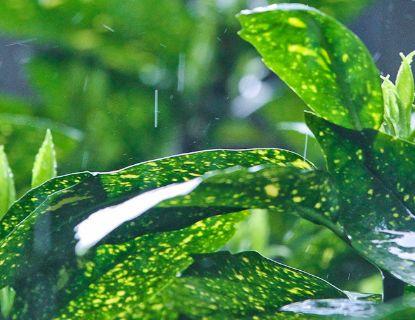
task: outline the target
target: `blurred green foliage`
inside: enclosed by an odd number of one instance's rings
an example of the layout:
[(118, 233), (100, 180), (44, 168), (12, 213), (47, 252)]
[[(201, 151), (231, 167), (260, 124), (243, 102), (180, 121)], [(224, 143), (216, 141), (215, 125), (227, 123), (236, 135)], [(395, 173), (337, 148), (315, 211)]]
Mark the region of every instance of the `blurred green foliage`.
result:
[[(24, 67), (34, 94), (26, 98), (14, 97), (4, 94), (0, 98), (0, 143), (5, 145), (11, 166), (16, 176), (16, 186), (20, 193), (27, 188), (34, 155), (47, 127), (52, 130), (61, 173), (83, 170), (111, 170), (147, 159), (206, 148), (233, 147), (286, 147), (305, 155), (315, 163), (323, 163), (316, 142), (310, 137), (305, 148), (304, 128), (296, 124), (302, 122), (305, 105), (265, 68), (254, 50), (237, 36), (238, 23), (234, 15), (254, 2), (239, 0), (158, 0), (123, 0), (88, 1), (84, 0), (1, 0), (0, 5), (0, 31), (9, 37), (21, 39), (33, 48), (33, 55)], [(289, 216), (272, 218), (269, 225), (267, 213), (257, 213), (239, 236), (246, 244), (234, 240), (231, 246), (236, 250), (253, 248), (265, 251), (278, 259), (326, 278), (328, 269), (339, 271), (331, 275), (340, 284), (346, 282), (348, 273), (356, 274), (356, 265), (361, 271), (356, 279), (368, 276), (375, 271), (325, 231)], [(299, 0), (287, 2), (301, 2), (318, 8), (344, 21), (355, 18), (372, 0)], [(159, 90), (159, 125), (154, 129), (154, 90)], [(262, 238), (246, 243), (247, 239), (260, 231)], [(378, 278), (373, 286), (367, 285), (368, 289), (376, 287)]]
[[(168, 0), (158, 1), (156, 10), (151, 0), (126, 0), (120, 5), (119, 1), (49, 0), (34, 1), (24, 0), (5, 0), (0, 3), (0, 30), (9, 36), (23, 39), (22, 43), (30, 42), (35, 52), (25, 67), (35, 95), (25, 100), (2, 98), (0, 102), (0, 112), (45, 118), (63, 125), (73, 127), (81, 132), (74, 134), (62, 127), (61, 131), (69, 141), (56, 141), (57, 146), (66, 149), (58, 152), (64, 172), (87, 168), (95, 170), (113, 169), (150, 158), (208, 147), (247, 147), (253, 145), (273, 146), (295, 144), (297, 150), (303, 148), (304, 140), (300, 134), (288, 139), (285, 133), (278, 134), (277, 121), (301, 120), (304, 105), (287, 93), (285, 87), (268, 84), (269, 75), (251, 48), (236, 36), (238, 27), (234, 14), (250, 5), (249, 1), (227, 1), (205, 0), (198, 1)], [(0, 144), (7, 142), (10, 157), (16, 170), (29, 176), (27, 161), (18, 159), (25, 155), (15, 144), (32, 139), (41, 140), (40, 134), (31, 120), (17, 124), (9, 123), (8, 132), (2, 132)], [(353, 18), (369, 1), (330, 1), (303, 1), (343, 20)], [(159, 125), (156, 130), (153, 126), (154, 89), (160, 90)], [(244, 93), (243, 82), (247, 76), (263, 89), (258, 92)], [(270, 106), (249, 116), (255, 108), (260, 108), (269, 102)], [(275, 113), (275, 102), (286, 107)], [(258, 104), (248, 100), (259, 100), (258, 95), (265, 96)], [(30, 127), (19, 133), (23, 123)], [(253, 119), (238, 119), (234, 114)], [(21, 188), (23, 183), (18, 180), (17, 185)]]

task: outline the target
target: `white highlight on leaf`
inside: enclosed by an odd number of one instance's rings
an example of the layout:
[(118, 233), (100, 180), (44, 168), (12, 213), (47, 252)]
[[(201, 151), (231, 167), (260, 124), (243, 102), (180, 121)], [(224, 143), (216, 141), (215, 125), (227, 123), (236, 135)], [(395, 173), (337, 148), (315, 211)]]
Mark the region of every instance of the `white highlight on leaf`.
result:
[(270, 4), (272, 5), (258, 7), (250, 10), (243, 10), (242, 9), (241, 14), (246, 15), (254, 13), (260, 13), (272, 11), (276, 10), (289, 11), (299, 10), (302, 11), (317, 11), (317, 10), (313, 8), (303, 4), (297, 4), (293, 3), (295, 4)]
[(360, 318), (364, 318), (369, 317), (375, 313), (375, 304), (370, 301), (351, 301), (347, 299), (318, 299), (314, 300), (307, 300), (300, 302), (295, 302), (284, 306), (279, 310), (287, 312), (293, 312), (307, 314), (330, 316), (350, 316), (352, 315)]
[(101, 209), (91, 214), (90, 216), (75, 227), (75, 239), (79, 240), (75, 248), (76, 255), (82, 256), (92, 247), (112, 231), (124, 223), (134, 219), (141, 215), (153, 207), (166, 200), (179, 196), (185, 195), (192, 191), (202, 182), (202, 178), (198, 178), (182, 183), (173, 184), (146, 192), (123, 202), (119, 204)]
[(376, 244), (393, 243), (399, 246), (399, 247), (392, 246), (387, 249), (390, 253), (395, 255), (402, 259), (415, 261), (415, 252), (408, 252), (401, 249), (401, 248), (410, 249), (415, 249), (415, 232), (406, 232), (390, 230), (377, 230), (380, 232), (387, 234), (392, 235), (397, 237), (386, 240), (373, 240), (372, 242)]

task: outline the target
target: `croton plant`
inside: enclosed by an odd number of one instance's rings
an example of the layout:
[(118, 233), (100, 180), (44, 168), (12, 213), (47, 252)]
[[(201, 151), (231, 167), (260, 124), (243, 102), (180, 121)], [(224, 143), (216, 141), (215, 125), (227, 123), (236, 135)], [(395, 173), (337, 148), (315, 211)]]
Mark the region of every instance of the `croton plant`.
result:
[[(266, 65), (294, 90), (311, 109), (305, 113), (305, 121), (320, 145), (326, 160), (325, 168), (318, 168), (302, 156), (282, 149), (208, 150), (144, 162), (115, 172), (103, 173), (82, 172), (53, 178), (32, 189), (12, 204), (0, 223), (0, 259), (1, 313), (4, 318), (21, 319), (372, 319), (414, 319), (415, 301), (410, 292), (415, 282), (415, 148), (410, 122), (414, 95), (414, 81), (411, 69), (412, 55), (404, 56), (395, 83), (388, 77), (381, 78), (368, 50), (354, 34), (334, 19), (308, 6), (281, 4), (242, 12), (238, 17), (242, 26), (241, 36), (257, 49)], [(303, 271), (278, 263), (252, 251), (233, 254), (220, 250), (231, 238), (237, 225), (256, 208), (266, 209), (272, 214), (291, 213), (328, 228), (382, 272), (384, 281), (384, 297), (344, 291), (324, 280)], [(5, 207), (13, 200), (11, 176), (2, 152), (1, 198)], [(49, 138), (42, 153), (50, 155), (42, 169), (42, 156), (38, 156), (36, 172), (53, 175)]]

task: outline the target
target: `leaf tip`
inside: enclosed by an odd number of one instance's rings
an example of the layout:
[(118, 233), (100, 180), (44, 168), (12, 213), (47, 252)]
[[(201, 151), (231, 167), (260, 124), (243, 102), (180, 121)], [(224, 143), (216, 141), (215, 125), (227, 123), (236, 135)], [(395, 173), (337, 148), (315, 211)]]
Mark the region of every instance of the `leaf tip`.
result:
[(43, 142), (35, 158), (35, 159), (32, 171), (32, 187), (35, 187), (50, 179), (55, 177), (57, 174), (57, 169), (56, 154), (52, 134), (50, 129), (47, 129)]

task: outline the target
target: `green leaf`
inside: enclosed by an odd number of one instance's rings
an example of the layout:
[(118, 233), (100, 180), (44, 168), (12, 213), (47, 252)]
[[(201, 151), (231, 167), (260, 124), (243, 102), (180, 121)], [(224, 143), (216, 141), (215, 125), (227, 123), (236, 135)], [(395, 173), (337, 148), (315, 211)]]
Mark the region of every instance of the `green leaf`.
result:
[(412, 59), (415, 54), (415, 52), (406, 56), (401, 53), (402, 61), (397, 77), (396, 86), (389, 80), (389, 76), (383, 78), (382, 88), (385, 106), (384, 115), (384, 120), (385, 122), (383, 128), (386, 133), (402, 138), (408, 138), (411, 133), (411, 115), (414, 96), (414, 80), (411, 68)]
[[(287, 305), (281, 308), (283, 315), (288, 317), (292, 315), (294, 320), (298, 318), (293, 316), (305, 315), (305, 319), (326, 319), (335, 320), (358, 319), (381, 320), (395, 320), (412, 319), (415, 312), (415, 300), (414, 295), (399, 299), (387, 304), (375, 303), (371, 301), (359, 300), (333, 299), (328, 299), (308, 300)], [(300, 316), (298, 319), (304, 319)]]
[(414, 100), (414, 78), (413, 73), (411, 67), (412, 60), (415, 55), (415, 51), (406, 56), (401, 53), (402, 62), (399, 70), (397, 75), (396, 84), (397, 91), (401, 100), (403, 104), (404, 109), (410, 115), (412, 107)]
[(406, 141), (397, 139), (373, 130), (355, 131), (340, 127), (314, 115), (308, 113), (305, 120), (317, 138), (327, 158), (328, 168), (339, 190), (339, 206), (338, 221), (343, 227), (353, 247), (374, 264), (386, 270), (399, 279), (410, 284), (415, 284), (415, 247), (414, 243), (415, 229), (415, 174), (414, 169), (415, 145)]
[(12, 232), (14, 228), (39, 206), (52, 194), (75, 185), (91, 176), (91, 173), (84, 172), (82, 173), (71, 174), (51, 179), (40, 186), (29, 191), (16, 202), (12, 205), (8, 212), (0, 222), (0, 239), (2, 239)]
[(0, 145), (0, 218), (1, 220), (11, 205), (15, 200), (15, 191), (13, 175), (7, 159), (7, 157), (4, 151), (4, 147)]
[[(77, 241), (74, 237), (74, 228), (99, 209), (118, 204), (147, 191), (172, 184), (194, 179), (208, 171), (223, 169), (237, 165), (247, 167), (268, 164), (283, 168), (288, 166), (302, 170), (311, 170), (312, 166), (298, 155), (284, 150), (272, 149), (254, 149), (252, 150), (215, 150), (182, 155), (142, 163), (119, 171), (102, 174), (81, 173), (53, 179), (31, 191), (13, 205), (4, 220), (5, 231), (1, 230), (4, 237), (0, 245), (0, 286), (9, 285), (15, 289), (18, 296), (24, 293), (28, 294), (27, 299), (30, 309), (43, 304), (45, 300), (59, 298), (62, 293), (56, 285), (63, 274), (78, 275), (79, 262), (74, 250)], [(122, 244), (144, 234), (181, 229), (203, 219), (216, 215), (243, 210), (241, 206), (237, 206), (215, 208), (208, 205), (155, 208), (137, 219), (128, 221), (106, 236), (98, 245), (109, 244)], [(95, 224), (91, 234), (101, 230), (101, 224)], [(88, 259), (89, 254), (93, 254), (94, 249), (81, 259)], [(118, 220), (114, 216), (109, 219)]]
[(48, 129), (44, 140), (36, 156), (32, 172), (32, 188), (40, 185), (46, 181), (56, 176), (57, 174), (56, 167), (57, 169), (56, 157), (51, 131)]
[(107, 244), (100, 247), (88, 260), (81, 273), (71, 279), (65, 289), (65, 297), (61, 302), (62, 309), (56, 319), (74, 319), (78, 318), (101, 319), (103, 314), (112, 319), (127, 314), (133, 315), (137, 319), (148, 318), (150, 311), (159, 313), (161, 306), (157, 295), (176, 278), (177, 274), (188, 267), (193, 261), (191, 254), (215, 251), (224, 245), (234, 232), (234, 225), (246, 217), (246, 212), (209, 218), (182, 230), (142, 236), (120, 244)]
[(344, 320), (352, 318), (357, 319), (367, 318), (372, 319), (376, 312), (376, 305), (374, 302), (357, 300), (354, 301), (346, 299), (320, 299), (316, 300), (308, 300), (297, 302), (284, 306), (280, 309), (284, 315), (295, 315), (299, 314), (304, 315), (305, 319), (326, 319), (337, 320), (344, 319)]
[[(166, 211), (170, 218), (176, 216), (175, 212), (180, 212), (187, 209), (186, 216), (181, 219), (200, 219), (204, 217), (199, 214), (211, 210), (217, 214), (240, 211), (250, 209), (269, 209), (276, 212), (287, 212), (296, 214), (307, 219), (327, 226), (342, 237), (342, 230), (336, 225), (337, 195), (337, 190), (333, 188), (329, 177), (323, 172), (312, 169), (304, 169), (303, 165), (308, 165), (304, 163), (295, 163), (291, 167), (288, 163), (281, 167), (277, 165), (259, 166), (251, 168), (240, 168), (236, 167), (209, 173), (184, 183), (174, 184), (148, 192), (132, 198), (118, 205), (102, 209), (95, 212), (86, 220), (77, 226), (76, 235), (79, 239), (76, 249), (77, 253), (81, 255), (110, 232), (125, 223), (131, 221), (137, 231), (137, 224), (146, 224), (145, 220), (153, 220), (160, 219), (160, 213), (151, 209), (155, 207)], [(99, 230), (95, 230), (96, 224), (101, 226)]]
[(411, 295), (400, 299), (396, 299), (396, 300), (389, 304), (384, 304), (376, 306), (376, 314), (373, 318), (376, 320), (395, 320), (412, 319), (415, 312), (415, 299), (414, 295)]
[(240, 32), (241, 37), (254, 45), (261, 55), (266, 65), (294, 90), (306, 103), (313, 110), (321, 116), (337, 124), (356, 129), (367, 128), (379, 128), (382, 122), (383, 112), (382, 95), (378, 71), (368, 51), (364, 45), (354, 34), (341, 24), (332, 18), (310, 7), (296, 4), (280, 4), (249, 11), (244, 11), (238, 16), (243, 28)]
[(389, 80), (389, 77), (383, 78), (382, 88), (385, 107), (384, 112), (384, 123), (383, 128), (385, 132), (391, 135), (399, 137), (407, 137), (410, 132), (410, 119), (404, 111), (404, 108), (399, 96), (396, 86)]
[(245, 252), (234, 255), (227, 252), (218, 253), (196, 256), (193, 264), (178, 277), (161, 294), (167, 296), (166, 300), (174, 304), (174, 309), (180, 314), (190, 318), (240, 319), (255, 316), (261, 318), (266, 315), (274, 315), (280, 307), (293, 302), (307, 299), (330, 298), (347, 298), (346, 294), (324, 280), (304, 272), (267, 259), (255, 252)]
[(76, 154), (77, 160), (73, 161), (69, 158), (75, 155), (74, 149), (80, 144), (84, 137), (83, 133), (76, 129), (48, 119), (32, 116), (31, 114), (36, 108), (26, 104), (20, 107), (20, 101), (9, 101), (0, 95), (0, 122), (2, 125), (0, 128), (0, 139), (1, 143), (7, 146), (9, 162), (13, 164), (13, 171), (20, 173), (15, 177), (15, 184), (16, 188), (19, 192), (29, 190), (31, 183), (31, 175), (33, 167), (33, 156), (38, 153), (39, 145), (39, 141), (43, 140), (47, 129), (50, 128), (53, 133), (53, 140), (63, 166), (63, 170), (67, 172), (74, 171), (73, 166), (79, 171), (79, 153)]

